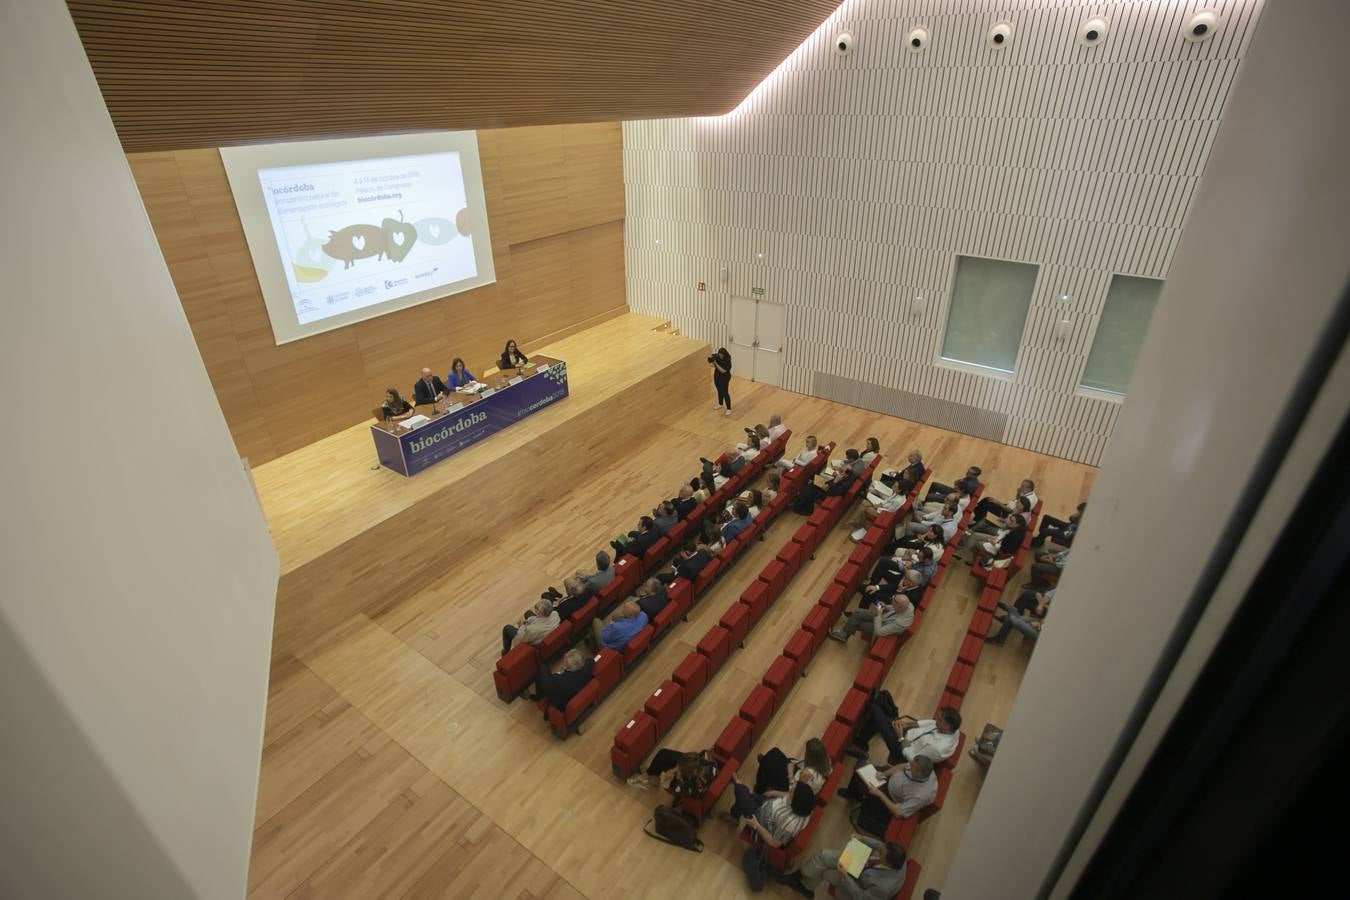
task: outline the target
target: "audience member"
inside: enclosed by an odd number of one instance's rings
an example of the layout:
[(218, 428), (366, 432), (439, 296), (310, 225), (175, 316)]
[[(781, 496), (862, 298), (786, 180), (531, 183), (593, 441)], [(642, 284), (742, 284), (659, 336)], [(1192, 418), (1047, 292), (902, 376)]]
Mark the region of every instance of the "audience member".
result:
[[(910, 535), (920, 535), (926, 532), (929, 526), (942, 523), (947, 520), (958, 520), (963, 510), (959, 505), (964, 496), (956, 492), (949, 493), (944, 502), (931, 510), (926, 509), (914, 516), (909, 523), (904, 526), (904, 533)], [(965, 494), (964, 499), (968, 504), (969, 496)], [(896, 534), (900, 533), (899, 527)]]
[(637, 529), (610, 542), (618, 557), (628, 553), (641, 557), (660, 539), (661, 535), (657, 529), (653, 518), (649, 516), (642, 516), (639, 520)]
[(675, 499), (670, 501), (678, 520), (685, 520), (701, 501), (694, 496), (698, 486), (697, 479), (695, 482), (681, 486)]
[(775, 440), (782, 436), (788, 429), (784, 426), (780, 415), (775, 414), (770, 417), (768, 430), (768, 434), (771, 440)]
[(550, 600), (561, 619), (565, 620), (584, 606), (589, 599), (594, 596), (594, 592), (588, 588), (584, 579), (578, 573), (565, 577), (563, 584), (565, 593), (559, 593), (557, 589), (551, 586), (541, 595), (541, 599)]
[(874, 734), (880, 734), (889, 749), (888, 763), (895, 764), (922, 754), (934, 762), (940, 762), (951, 756), (958, 744), (961, 719), (959, 711), (952, 707), (941, 707), (936, 719), (919, 720), (907, 715), (894, 716), (874, 696), (868, 703), (858, 732), (857, 743), (846, 748), (846, 752), (860, 759), (867, 759), (866, 744)]
[(737, 777), (733, 775), (733, 786), (735, 797), (731, 809), (732, 816), (739, 818), (742, 826), (752, 829), (766, 845), (779, 849), (787, 844), (808, 825), (815, 804), (815, 795), (802, 777), (788, 796), (765, 798), (750, 791)]
[(875, 437), (867, 437), (861, 456), (863, 461), (869, 463), (878, 456), (880, 455), (880, 451), (879, 440)]
[(624, 651), (632, 638), (648, 624), (648, 618), (636, 601), (630, 599), (621, 603), (616, 611), (603, 623), (599, 618), (592, 622), (592, 632), (593, 646), (603, 646), (620, 653)]
[(706, 538), (699, 537), (694, 545), (686, 547), (677, 554), (672, 561), (672, 570), (654, 576), (667, 586), (679, 576), (692, 582), (711, 561), (714, 555)]
[(1002, 645), (1013, 630), (1017, 630), (1027, 640), (1035, 641), (1042, 632), (1043, 623), (1056, 590), (1052, 589), (1035, 595), (1037, 599), (1035, 606), (1024, 613), (1000, 601), (996, 606), (1006, 614), (1002, 617), (1002, 623), (997, 633), (985, 637), (985, 641), (991, 644)]
[[(842, 629), (831, 629), (827, 635), (836, 641), (845, 642), (858, 630), (874, 637), (898, 634), (902, 632), (912, 624), (914, 616), (914, 607), (906, 596), (897, 595), (891, 602), (879, 600), (874, 601), (870, 608), (856, 610), (848, 613)], [(905, 577), (908, 581), (911, 575), (918, 576), (911, 572), (907, 572)]]
[(1029, 586), (1038, 590), (1042, 590), (1056, 583), (1068, 561), (1070, 549), (1066, 549), (1051, 553), (1036, 553), (1035, 561), (1030, 568), (1030, 579)]
[(912, 449), (907, 456), (909, 464), (904, 469), (883, 473), (880, 480), (901, 495), (907, 495), (922, 478), (926, 469), (920, 451)]
[(518, 643), (536, 646), (550, 633), (558, 627), (561, 621), (560, 616), (549, 600), (540, 598), (532, 611), (525, 614), (513, 625), (505, 625), (502, 630), (503, 648), (501, 656), (505, 656)]
[(737, 502), (734, 507), (734, 517), (721, 526), (721, 533), (724, 542), (728, 542), (747, 530), (753, 522), (750, 511), (746, 504), (742, 502)]
[(898, 894), (906, 881), (907, 855), (903, 847), (896, 843), (856, 834), (852, 836), (872, 849), (871, 855), (856, 878), (848, 873), (841, 862), (842, 850), (823, 849), (812, 855), (798, 871), (783, 877), (779, 880), (807, 898), (813, 897), (820, 884), (825, 883), (839, 892), (839, 896), (853, 900), (886, 900)]
[(783, 470), (787, 470), (797, 466), (803, 466), (812, 462), (816, 457), (819, 451), (816, 435), (808, 435), (805, 439), (803, 448), (796, 457), (789, 459), (785, 456), (777, 461), (775, 465)]
[(809, 787), (817, 794), (823, 789), (826, 780), (834, 768), (824, 743), (818, 737), (807, 740), (801, 760), (789, 757), (776, 746), (758, 756), (754, 793), (765, 797), (784, 796), (805, 776)]
[(885, 780), (884, 786), (877, 787), (855, 773), (848, 788), (839, 792), (840, 796), (862, 803), (855, 820), (858, 827), (874, 834), (884, 834), (892, 818), (909, 818), (932, 803), (937, 798), (938, 780), (933, 774), (933, 763), (928, 757), (920, 755), (904, 763), (875, 766), (877, 775)]
[(593, 593), (597, 593), (614, 579), (615, 575), (609, 555), (603, 551), (598, 551), (595, 557), (596, 571), (588, 575), (580, 571), (576, 573), (585, 582), (585, 587)]
[(686, 752), (663, 748), (656, 751), (645, 773), (638, 773), (628, 779), (628, 783), (637, 786), (646, 787), (652, 778), (657, 778), (662, 787), (671, 793), (677, 800), (683, 797), (694, 798), (701, 797), (712, 784), (721, 768), (721, 763), (707, 750), (696, 752)]
[(1031, 547), (1039, 548), (1047, 541), (1066, 549), (1070, 547), (1086, 507), (1086, 502), (1078, 504), (1076, 511), (1065, 521), (1049, 515), (1043, 515), (1040, 521), (1039, 533), (1032, 539)]
[(650, 622), (665, 608), (669, 601), (669, 596), (666, 586), (657, 577), (651, 577), (638, 587), (634, 597), (638, 606)]
[(1006, 504), (1002, 504), (987, 496), (981, 499), (977, 505), (973, 518), (978, 521), (991, 513), (1001, 518), (1006, 518), (1018, 498), (1023, 498), (1027, 501), (1026, 506), (1028, 511), (1033, 510), (1038, 502), (1034, 481), (1027, 479), (1021, 482), (1015, 496), (1008, 500)]
[(591, 679), (595, 659), (576, 649), (571, 649), (564, 655), (561, 669), (556, 673), (551, 672), (547, 665), (541, 665), (536, 676), (536, 694), (531, 699), (545, 698), (551, 706), (559, 710), (565, 710), (568, 703)]
[(965, 475), (953, 485), (948, 485), (936, 482), (932, 482), (929, 484), (925, 502), (941, 502), (949, 493), (958, 492), (972, 495), (978, 488), (982, 469), (978, 466), (971, 466), (966, 471)]
[(658, 534), (664, 536), (680, 521), (681, 517), (677, 514), (674, 504), (670, 501), (662, 501), (653, 510), (653, 523)]
[(764, 504), (771, 503), (777, 496), (781, 489), (781, 475), (779, 470), (775, 469), (769, 472), (766, 479), (766, 487), (762, 490), (761, 495), (762, 500)]
[(973, 563), (979, 561), (987, 567), (994, 561), (1011, 558), (1020, 548), (1026, 536), (1026, 522), (1022, 513), (1011, 513), (1006, 520), (1003, 527), (996, 532), (989, 541), (981, 541), (976, 532), (968, 532), (966, 538), (972, 552), (971, 558), (963, 561)]

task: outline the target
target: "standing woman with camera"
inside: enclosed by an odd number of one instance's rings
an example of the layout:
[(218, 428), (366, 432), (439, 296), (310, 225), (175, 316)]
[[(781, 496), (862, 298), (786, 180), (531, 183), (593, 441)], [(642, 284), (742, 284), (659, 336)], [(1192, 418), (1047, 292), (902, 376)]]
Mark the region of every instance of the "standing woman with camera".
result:
[(731, 357), (727, 349), (724, 347), (708, 358), (708, 362), (713, 366), (713, 380), (717, 395), (718, 404), (714, 410), (725, 408), (725, 416), (731, 416), (731, 400), (729, 391), (732, 363)]

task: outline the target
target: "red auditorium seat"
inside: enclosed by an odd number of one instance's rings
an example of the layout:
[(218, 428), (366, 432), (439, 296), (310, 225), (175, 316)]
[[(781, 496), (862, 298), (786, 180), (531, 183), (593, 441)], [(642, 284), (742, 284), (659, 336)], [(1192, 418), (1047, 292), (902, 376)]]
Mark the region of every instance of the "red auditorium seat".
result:
[(869, 694), (857, 689), (850, 689), (841, 703), (835, 714), (835, 720), (848, 727), (851, 735), (856, 730), (866, 709)]
[(650, 647), (655, 634), (655, 627), (649, 623), (633, 636), (629, 641), (623, 652), (624, 671), (628, 671), (646, 652)]
[(804, 628), (799, 628), (790, 638), (784, 647), (782, 654), (793, 661), (796, 669), (804, 675), (815, 650), (812, 633)]
[(687, 614), (693, 604), (694, 598), (692, 583), (686, 579), (677, 576), (669, 585), (668, 594), (672, 605), (677, 605), (681, 610), (682, 615)]
[(683, 797), (680, 803), (682, 810), (700, 820), (709, 817), (718, 800), (732, 782), (732, 778), (737, 772), (740, 762), (738, 758), (722, 758), (723, 766), (706, 793), (697, 798)]
[(941, 766), (936, 769), (938, 784), (938, 790), (935, 798), (930, 804), (919, 811), (915, 818), (926, 819), (941, 809), (950, 787), (953, 776), (953, 768), (946, 766)]
[(855, 562), (849, 561), (841, 566), (834, 580), (838, 584), (843, 585), (849, 594), (856, 592), (866, 573), (861, 565)]
[(917, 826), (920, 821), (920, 813), (904, 818), (893, 816), (889, 822), (884, 835), (886, 840), (894, 842), (907, 849), (913, 839)]
[(751, 725), (750, 744), (758, 740), (767, 725), (772, 718), (775, 710), (775, 700), (774, 691), (760, 683), (750, 691), (738, 713), (739, 717)]
[(954, 769), (961, 759), (965, 740), (965, 733), (961, 731), (958, 735), (958, 743), (956, 749), (950, 757), (936, 764), (936, 768), (940, 768)]
[(868, 650), (869, 658), (881, 662), (884, 672), (888, 672), (898, 652), (899, 640), (896, 635), (887, 635), (872, 640)]
[(709, 662), (708, 658), (698, 651), (692, 651), (685, 658), (675, 669), (672, 675), (673, 680), (681, 685), (686, 699), (686, 703), (691, 702), (696, 695), (706, 686), (710, 673)]
[(964, 696), (968, 691), (973, 674), (973, 666), (958, 659), (950, 674), (946, 686), (948, 692)]
[(986, 582), (986, 589), (995, 589), (1001, 594), (1008, 581), (1010, 574), (1007, 569), (996, 569), (990, 573), (990, 575)]
[(829, 610), (831, 615), (831, 621), (837, 620), (843, 613), (852, 594), (842, 585), (833, 581), (823, 592), (818, 602), (819, 605)]
[(752, 626), (762, 618), (770, 604), (769, 587), (765, 582), (756, 580), (740, 595), (739, 602), (748, 607), (750, 614), (750, 621)]
[(739, 535), (725, 545), (721, 551), (715, 556), (715, 561), (719, 563), (721, 568), (727, 568), (735, 559), (744, 545), (744, 535)]
[(697, 651), (708, 659), (709, 665), (709, 675), (715, 673), (728, 658), (732, 644), (730, 634), (719, 625), (711, 628), (697, 646)]
[[(926, 610), (929, 604), (935, 596), (936, 590), (936, 585), (931, 582), (925, 589), (921, 596), (917, 609), (922, 610)], [(942, 571), (939, 568), (938, 572)]]
[(669, 629), (677, 622), (683, 613), (675, 603), (668, 603), (665, 607), (653, 617), (652, 624), (654, 629), (653, 644), (669, 633)]
[(873, 521), (873, 527), (881, 529), (887, 529), (893, 527), (898, 519), (903, 513), (903, 506), (902, 509), (890, 512), (883, 512), (878, 514)]
[(978, 610), (972, 617), (968, 629), (971, 636), (976, 636), (982, 638), (989, 633), (991, 624), (993, 617), (991, 612), (982, 610)]
[(693, 593), (696, 598), (702, 595), (703, 593), (716, 577), (721, 568), (721, 561), (718, 557), (714, 557), (699, 573), (693, 586)]
[(821, 807), (825, 807), (834, 796), (845, 773), (845, 767), (841, 765), (835, 765), (816, 797), (816, 804)]
[(535, 678), (540, 661), (536, 649), (528, 644), (518, 644), (497, 661), (493, 676), (497, 694), (504, 702), (512, 702)]
[(980, 611), (992, 614), (997, 607), (997, 604), (1001, 596), (999, 589), (990, 587), (988, 582), (986, 582), (986, 588), (980, 592), (977, 609)]
[(939, 702), (939, 708), (949, 706), (959, 710), (961, 707), (963, 699), (962, 695), (952, 693), (948, 691), (944, 691)]
[(669, 551), (671, 546), (670, 540), (663, 536), (652, 545), (642, 557), (642, 573), (649, 573), (659, 566), (660, 562)]
[(608, 648), (602, 648), (594, 657), (593, 677), (596, 681), (600, 697), (605, 697), (617, 684), (623, 677), (624, 667), (621, 655)]
[(678, 521), (664, 536), (669, 540), (669, 546), (672, 550), (680, 548), (689, 529), (689, 519)]
[(894, 900), (911, 900), (919, 880), (921, 870), (921, 866), (916, 860), (908, 859), (906, 869), (906, 880), (900, 891), (896, 894)]
[(809, 522), (801, 525), (793, 536), (792, 542), (801, 545), (805, 556), (812, 556), (819, 543), (821, 533)]
[(730, 605), (718, 623), (730, 633), (732, 645), (742, 646), (750, 625), (750, 612), (748, 607), (738, 602)]
[(574, 612), (568, 620), (572, 623), (573, 634), (583, 634), (588, 631), (591, 623), (599, 614), (600, 603), (595, 597), (591, 597), (582, 607)]
[(786, 565), (776, 560), (767, 564), (758, 579), (770, 584), (770, 596), (776, 599), (782, 592), (786, 583)]
[(869, 570), (875, 563), (879, 557), (879, 552), (880, 548), (873, 545), (869, 545), (860, 543), (853, 548), (848, 558), (849, 562), (855, 563), (865, 570)]
[(597, 683), (593, 680), (581, 689), (568, 704), (565, 710), (560, 712), (555, 707), (547, 706), (546, 713), (553, 734), (560, 739), (565, 739), (573, 732), (580, 733), (580, 723), (599, 701), (599, 693)]
[(810, 656), (818, 652), (828, 635), (829, 630), (837, 619), (831, 610), (818, 604), (804, 616), (801, 628), (811, 634), (811, 645)]
[(966, 662), (973, 666), (978, 660), (984, 644), (983, 640), (975, 635), (971, 634), (966, 634), (960, 646), (957, 656), (958, 660)]
[(737, 716), (730, 720), (713, 745), (713, 752), (716, 757), (723, 761), (734, 759), (739, 761), (744, 759), (752, 743), (751, 738), (752, 729), (750, 723)]
[(644, 712), (639, 712), (617, 733), (611, 751), (612, 770), (620, 777), (627, 777), (638, 771), (643, 760), (655, 747), (658, 736), (656, 720)]
[(666, 680), (652, 694), (648, 696), (644, 705), (644, 711), (656, 720), (659, 734), (665, 734), (684, 710), (684, 700), (682, 688), (675, 681)]
[(708, 513), (710, 508), (709, 504), (706, 501), (699, 504), (693, 509), (684, 521), (688, 523), (691, 529), (702, 522)]
[(811, 818), (806, 827), (785, 847), (780, 849), (765, 846), (765, 864), (771, 871), (783, 873), (789, 869), (796, 857), (808, 847), (821, 820), (821, 816), (818, 810)]
[(870, 694), (879, 687), (884, 675), (883, 666), (877, 661), (869, 658), (860, 665), (853, 686), (858, 689)]
[(818, 533), (817, 545), (831, 529), (830, 514), (828, 510), (823, 508), (818, 508), (807, 518), (807, 524), (814, 529)]
[(761, 512), (761, 516), (767, 515), (768, 519), (778, 518), (789, 504), (791, 500), (786, 491), (780, 491), (766, 506)]
[(790, 580), (800, 569), (806, 555), (802, 546), (794, 540), (789, 540), (777, 554), (776, 559), (784, 565), (786, 578)]
[(550, 661), (567, 649), (574, 642), (572, 625), (570, 621), (561, 622), (559, 627), (550, 632), (538, 645), (539, 656), (544, 661)]
[(631, 555), (623, 555), (614, 563), (615, 573), (615, 579), (608, 585), (596, 593), (605, 611), (622, 597), (632, 592), (642, 578), (642, 567), (641, 562)]
[(791, 658), (780, 655), (769, 666), (762, 679), (762, 683), (773, 691), (775, 698), (775, 707), (781, 706), (792, 687), (797, 675), (797, 665)]
[(837, 763), (842, 759), (844, 748), (852, 741), (853, 731), (842, 723), (833, 720), (826, 728), (821, 738), (831, 759)]

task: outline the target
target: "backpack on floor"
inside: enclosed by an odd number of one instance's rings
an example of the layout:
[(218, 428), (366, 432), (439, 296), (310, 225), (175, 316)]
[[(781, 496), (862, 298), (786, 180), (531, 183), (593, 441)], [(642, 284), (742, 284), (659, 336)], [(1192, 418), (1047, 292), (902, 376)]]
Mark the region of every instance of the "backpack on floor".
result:
[(654, 809), (653, 817), (642, 830), (649, 836), (694, 852), (702, 852), (704, 844), (697, 836), (697, 823), (689, 814), (662, 804)]
[(813, 513), (815, 504), (815, 492), (804, 488), (800, 491), (793, 501), (792, 508), (793, 512), (797, 514), (809, 517)]

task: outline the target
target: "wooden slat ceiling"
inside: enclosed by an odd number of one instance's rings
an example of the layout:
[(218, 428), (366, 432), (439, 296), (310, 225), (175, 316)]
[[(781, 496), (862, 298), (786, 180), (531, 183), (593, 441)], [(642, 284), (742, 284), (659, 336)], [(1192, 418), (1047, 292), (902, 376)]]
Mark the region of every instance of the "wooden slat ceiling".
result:
[(324, 0), (69, 0), (68, 4), (126, 151), (222, 146), (265, 141), (438, 129), (477, 128), (719, 114), (735, 106), (840, 4), (837, 0)]

